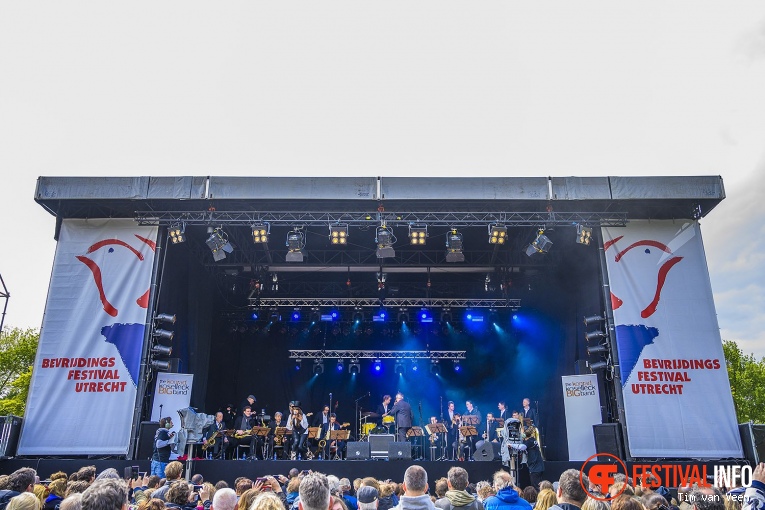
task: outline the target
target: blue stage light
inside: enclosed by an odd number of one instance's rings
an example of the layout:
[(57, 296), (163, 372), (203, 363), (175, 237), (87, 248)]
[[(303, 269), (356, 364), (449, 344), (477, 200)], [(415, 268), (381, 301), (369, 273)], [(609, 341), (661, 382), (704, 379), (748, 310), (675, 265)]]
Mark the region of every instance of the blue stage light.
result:
[(382, 364), (380, 360), (375, 360), (373, 364), (373, 368), (374, 372), (381, 372), (382, 368)]
[(258, 312), (252, 312), (251, 317), (253, 320), (257, 320), (259, 319), (259, 315)]
[(293, 311), (292, 316), (291, 316), (293, 321), (299, 321), (301, 316), (299, 311)]

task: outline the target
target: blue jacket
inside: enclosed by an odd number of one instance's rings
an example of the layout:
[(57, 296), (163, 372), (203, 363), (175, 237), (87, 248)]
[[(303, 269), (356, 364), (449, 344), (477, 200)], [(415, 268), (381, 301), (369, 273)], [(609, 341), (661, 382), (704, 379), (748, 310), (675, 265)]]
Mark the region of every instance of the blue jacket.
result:
[(506, 487), (499, 490), (497, 494), (486, 499), (483, 504), (485, 510), (531, 510), (531, 505), (519, 496), (518, 492), (510, 487)]

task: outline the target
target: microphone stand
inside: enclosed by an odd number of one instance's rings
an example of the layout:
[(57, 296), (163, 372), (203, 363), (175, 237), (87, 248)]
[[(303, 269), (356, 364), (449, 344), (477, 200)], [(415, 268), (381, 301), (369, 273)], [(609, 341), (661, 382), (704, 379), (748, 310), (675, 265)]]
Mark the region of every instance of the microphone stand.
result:
[[(418, 459), (420, 461), (424, 460), (424, 434), (417, 439), (420, 444), (420, 455)], [(423, 427), (422, 406), (421, 401), (418, 402), (419, 420), (419, 426), (422, 431)]]
[(367, 395), (363, 395), (355, 400), (355, 430), (357, 434), (357, 440), (361, 438), (360, 419), (360, 414), (359, 403), (363, 398), (368, 397), (370, 393)]

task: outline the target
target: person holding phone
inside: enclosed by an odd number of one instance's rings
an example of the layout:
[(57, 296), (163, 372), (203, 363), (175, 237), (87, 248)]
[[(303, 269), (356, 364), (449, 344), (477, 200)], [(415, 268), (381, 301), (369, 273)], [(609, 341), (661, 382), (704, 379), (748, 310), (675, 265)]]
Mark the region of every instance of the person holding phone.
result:
[(151, 474), (156, 475), (162, 478), (165, 476), (165, 466), (169, 465), (173, 439), (176, 433), (171, 431), (173, 424), (171, 417), (160, 418), (159, 427), (154, 437), (153, 446), (153, 451), (151, 463)]

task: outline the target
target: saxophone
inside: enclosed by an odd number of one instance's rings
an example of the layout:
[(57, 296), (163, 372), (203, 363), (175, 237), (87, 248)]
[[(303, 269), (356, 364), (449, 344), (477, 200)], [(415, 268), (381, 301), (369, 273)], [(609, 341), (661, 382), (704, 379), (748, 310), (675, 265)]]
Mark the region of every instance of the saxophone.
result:
[(208, 438), (210, 439), (206, 440), (202, 446), (202, 450), (206, 451), (208, 448), (213, 447), (217, 438), (220, 434), (220, 431), (216, 431)]

